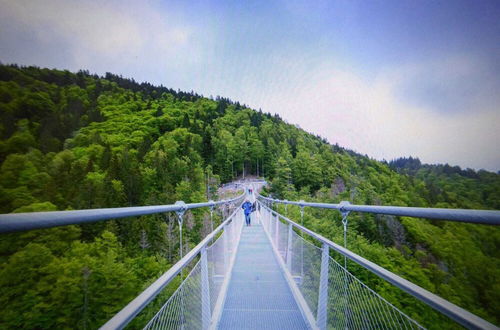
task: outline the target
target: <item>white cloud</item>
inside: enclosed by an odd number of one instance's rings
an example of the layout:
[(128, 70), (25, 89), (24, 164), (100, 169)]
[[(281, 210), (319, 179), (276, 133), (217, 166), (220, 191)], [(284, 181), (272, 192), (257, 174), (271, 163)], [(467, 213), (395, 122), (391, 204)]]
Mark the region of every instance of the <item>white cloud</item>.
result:
[(451, 114), (463, 112), (492, 110), (500, 104), (499, 84), (497, 75), (498, 67), (497, 63), (488, 63), (488, 60), (464, 54), (458, 54), (442, 59), (430, 58), (424, 62), (411, 64), (398, 67), (396, 71), (387, 74), (393, 82), (394, 86), (401, 98), (416, 105), (427, 106), (438, 112), (447, 112)]
[(114, 55), (127, 49), (140, 47), (142, 43), (141, 38), (140, 27), (126, 14), (114, 11), (111, 7), (93, 2), (71, 2), (59, 0), (51, 0), (49, 1), (3, 1), (2, 9), (10, 12), (10, 15), (26, 26), (30, 26), (30, 30), (37, 34), (39, 39), (48, 41), (53, 38), (63, 37), (67, 40), (73, 40), (92, 51), (102, 54)]
[[(178, 20), (174, 14), (170, 15), (163, 10), (158, 10), (159, 3), (151, 2), (138, 2), (120, 1), (116, 2), (90, 1), (74, 1), (54, 0), (38, 1), (20, 0), (14, 1), (0, 0), (0, 6), (4, 23), (17, 26), (17, 30), (33, 35), (40, 49), (46, 50), (55, 45), (61, 48), (52, 50), (55, 58), (58, 58), (57, 51), (70, 53), (71, 58), (70, 69), (75, 70), (84, 68), (101, 73), (108, 71), (137, 75), (133, 78), (147, 79), (147, 75), (141, 75), (141, 70), (152, 71), (196, 64), (200, 57), (195, 54), (201, 53), (197, 43), (193, 41), (193, 27)], [(34, 64), (44, 65), (51, 63), (51, 59), (38, 59)], [(24, 48), (18, 52), (27, 52), (32, 50)]]

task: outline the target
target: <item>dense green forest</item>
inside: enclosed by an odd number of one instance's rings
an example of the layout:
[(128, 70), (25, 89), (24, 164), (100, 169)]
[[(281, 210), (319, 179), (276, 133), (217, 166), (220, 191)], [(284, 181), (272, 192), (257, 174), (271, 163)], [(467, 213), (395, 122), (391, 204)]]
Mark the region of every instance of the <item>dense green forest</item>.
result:
[[(389, 163), (377, 161), (325, 141), (283, 121), (279, 116), (256, 111), (224, 98), (210, 98), (126, 79), (109, 73), (102, 77), (83, 71), (76, 73), (38, 68), (0, 65), (0, 213), (162, 204), (182, 200), (188, 203), (218, 198), (213, 194), (207, 196), (207, 180), (214, 192), (219, 182), (228, 182), (245, 173), (263, 176), (271, 183), (266, 192), (278, 198), (330, 202), (348, 201), (361, 204), (491, 209), (500, 209), (500, 175), (485, 171), (464, 170), (446, 165), (423, 165), (416, 159), (399, 159)], [(178, 239), (173, 215), (156, 215), (22, 233), (2, 235), (0, 242), (0, 328), (98, 328), (178, 259)], [(350, 214), (348, 246), (351, 250), (496, 324), (500, 324), (500, 229), (489, 226), (374, 215)], [(377, 292), (425, 326), (433, 328), (451, 328), (455, 325), (379, 279), (353, 266), (352, 271)], [(304, 222), (307, 227), (339, 243), (344, 241), (338, 212), (307, 209)], [(208, 232), (206, 211), (196, 211), (189, 215), (185, 229), (187, 251)], [(287, 214), (298, 220), (299, 210), (289, 207)]]

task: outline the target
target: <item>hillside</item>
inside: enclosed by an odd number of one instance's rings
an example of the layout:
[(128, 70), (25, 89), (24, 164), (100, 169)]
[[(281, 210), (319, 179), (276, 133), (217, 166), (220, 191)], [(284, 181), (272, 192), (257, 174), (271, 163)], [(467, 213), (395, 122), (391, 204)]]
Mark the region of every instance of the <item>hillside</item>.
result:
[[(0, 213), (109, 207), (202, 201), (207, 199), (207, 176), (213, 192), (220, 182), (228, 182), (244, 173), (263, 176), (271, 183), (268, 193), (291, 200), (338, 202), (342, 200), (362, 204), (490, 209), (500, 209), (500, 175), (484, 171), (463, 170), (444, 165), (430, 166), (397, 160), (388, 164), (374, 160), (325, 141), (283, 121), (279, 116), (258, 112), (224, 98), (213, 99), (126, 79), (109, 73), (102, 77), (87, 73), (1, 65), (0, 70)], [(0, 242), (0, 306), (0, 325), (10, 328), (59, 328), (66, 327), (97, 328), (178, 259), (177, 225), (173, 218), (158, 215), (139, 218), (5, 235)], [(349, 218), (348, 248), (372, 261), (495, 323), (500, 324), (500, 254), (500, 229), (488, 226), (369, 215), (351, 214)], [(439, 317), (373, 276), (353, 268), (359, 277), (390, 301), (426, 326), (438, 328), (453, 327), (445, 318)], [(343, 241), (339, 213), (307, 209), (305, 226), (339, 243)], [(192, 213), (186, 229), (188, 249), (207, 233), (207, 215), (200, 211)], [(298, 220), (298, 210), (290, 209), (289, 215)]]

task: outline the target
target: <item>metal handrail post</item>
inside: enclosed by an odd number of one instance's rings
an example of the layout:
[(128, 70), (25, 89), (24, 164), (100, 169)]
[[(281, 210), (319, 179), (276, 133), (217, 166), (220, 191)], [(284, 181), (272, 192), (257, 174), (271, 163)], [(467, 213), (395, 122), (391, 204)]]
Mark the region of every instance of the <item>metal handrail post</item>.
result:
[(228, 263), (228, 258), (229, 254), (228, 247), (228, 226), (227, 223), (224, 227), (223, 238), (223, 251), (224, 269), (224, 276), (226, 276), (227, 269)]
[(292, 273), (292, 250), (293, 246), (292, 245), (293, 241), (292, 240), (293, 230), (293, 226), (294, 225), (290, 224), (288, 226), (288, 238), (286, 254), (286, 264), (291, 273)]
[(211, 319), (211, 313), (210, 294), (208, 264), (206, 246), (204, 246), (201, 251), (201, 285), (202, 305), (202, 325), (203, 329), (208, 329), (210, 325)]
[(277, 214), (275, 217), (276, 222), (275, 233), (275, 244), (278, 251), (279, 251), (279, 217)]
[[(182, 201), (178, 201), (174, 204), (180, 206), (180, 209), (176, 211), (177, 217), (178, 215), (179, 235), (179, 260), (182, 260), (183, 256), (183, 238), (182, 233), (183, 221), (183, 217), (185, 213), (186, 209), (186, 204)], [(180, 301), (181, 309), (181, 328), (183, 328), (185, 322), (184, 305), (184, 288), (182, 285), (180, 288), (180, 297), (181, 303)], [(183, 267), (180, 274), (182, 282), (184, 280), (183, 271), (184, 271), (184, 267)]]
[(268, 224), (267, 224), (269, 233), (271, 233), (272, 219), (273, 216), (271, 212), (268, 212)]
[(329, 248), (327, 244), (323, 243), (322, 250), (320, 277), (318, 301), (317, 318), (317, 326), (321, 329), (327, 329), (327, 320), (328, 288), (329, 264)]

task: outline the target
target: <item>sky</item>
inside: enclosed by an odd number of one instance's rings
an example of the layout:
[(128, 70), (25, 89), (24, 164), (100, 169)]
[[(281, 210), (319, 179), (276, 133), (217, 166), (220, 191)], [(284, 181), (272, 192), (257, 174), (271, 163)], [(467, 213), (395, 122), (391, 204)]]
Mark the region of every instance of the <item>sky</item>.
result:
[(478, 169), (500, 171), (500, 14), (500, 2), (481, 0), (462, 1), (349, 0), (183, 1), (126, 1), (0, 0), (0, 62), (73, 70), (83, 69), (100, 74), (111, 72), (135, 79), (210, 96), (223, 96), (263, 111), (278, 114), (286, 121), (339, 145), (380, 160), (408, 156), (419, 157), (424, 163), (445, 163)]

